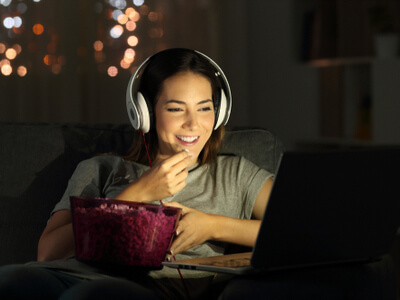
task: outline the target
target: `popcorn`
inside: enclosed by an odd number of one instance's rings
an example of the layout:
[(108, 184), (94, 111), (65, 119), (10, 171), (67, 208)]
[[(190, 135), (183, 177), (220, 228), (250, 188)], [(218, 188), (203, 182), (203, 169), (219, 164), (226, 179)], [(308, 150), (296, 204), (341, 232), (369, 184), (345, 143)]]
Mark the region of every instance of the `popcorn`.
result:
[[(89, 199), (94, 202), (93, 206), (79, 204), (83, 197), (70, 197), (78, 199), (72, 206), (74, 221), (75, 248), (77, 258), (93, 262), (99, 262), (111, 264), (149, 267), (156, 268), (161, 268), (161, 262), (164, 260), (172, 240), (173, 234), (180, 216), (180, 209), (137, 203), (130, 205), (125, 201), (111, 200), (107, 201), (95, 199)], [(96, 201), (102, 201), (100, 205), (95, 205)]]

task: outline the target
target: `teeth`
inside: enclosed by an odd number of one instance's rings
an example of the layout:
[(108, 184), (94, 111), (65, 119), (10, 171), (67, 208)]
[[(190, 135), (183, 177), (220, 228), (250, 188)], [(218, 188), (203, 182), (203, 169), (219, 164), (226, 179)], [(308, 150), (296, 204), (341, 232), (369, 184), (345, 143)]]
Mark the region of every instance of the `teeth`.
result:
[(194, 142), (197, 138), (198, 140), (198, 136), (177, 136), (178, 138), (179, 139), (185, 142), (190, 142), (188, 143)]

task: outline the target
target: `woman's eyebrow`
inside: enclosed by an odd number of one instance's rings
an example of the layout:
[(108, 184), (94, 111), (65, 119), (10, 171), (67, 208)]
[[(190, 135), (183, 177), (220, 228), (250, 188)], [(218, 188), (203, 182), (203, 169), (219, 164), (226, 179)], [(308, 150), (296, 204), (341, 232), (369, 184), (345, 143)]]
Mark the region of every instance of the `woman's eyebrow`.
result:
[[(164, 103), (167, 104), (173, 103), (177, 104), (186, 105), (186, 103), (187, 102), (178, 100), (170, 99), (172, 100), (168, 100)], [(199, 105), (201, 105), (209, 102), (213, 102), (212, 101), (211, 99), (207, 99), (205, 100), (200, 101), (196, 104)]]
[(167, 104), (173, 103), (185, 105), (186, 103), (183, 101), (177, 100), (171, 99), (173, 100), (168, 100), (164, 103)]
[(207, 100), (203, 100), (197, 103), (197, 105), (201, 105), (209, 102), (214, 102), (210, 99), (205, 99)]

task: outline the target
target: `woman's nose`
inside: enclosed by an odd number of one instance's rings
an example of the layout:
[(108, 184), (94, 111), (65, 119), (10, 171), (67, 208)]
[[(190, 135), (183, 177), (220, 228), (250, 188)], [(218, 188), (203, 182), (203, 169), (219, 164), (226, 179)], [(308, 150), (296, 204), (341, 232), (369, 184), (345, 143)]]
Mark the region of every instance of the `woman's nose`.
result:
[(184, 121), (184, 126), (188, 128), (193, 129), (197, 128), (199, 126), (198, 123), (198, 119), (195, 113), (188, 112), (186, 116), (185, 123)]

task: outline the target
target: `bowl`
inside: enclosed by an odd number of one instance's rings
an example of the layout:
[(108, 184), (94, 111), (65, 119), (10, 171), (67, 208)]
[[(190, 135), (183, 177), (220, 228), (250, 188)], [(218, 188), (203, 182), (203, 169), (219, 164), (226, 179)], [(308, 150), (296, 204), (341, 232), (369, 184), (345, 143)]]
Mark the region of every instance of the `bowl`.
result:
[(141, 267), (153, 269), (161, 269), (174, 235), (175, 230), (180, 219), (182, 210), (178, 208), (144, 203), (103, 198), (93, 198), (77, 196), (70, 196), (76, 259), (105, 266), (118, 266)]

